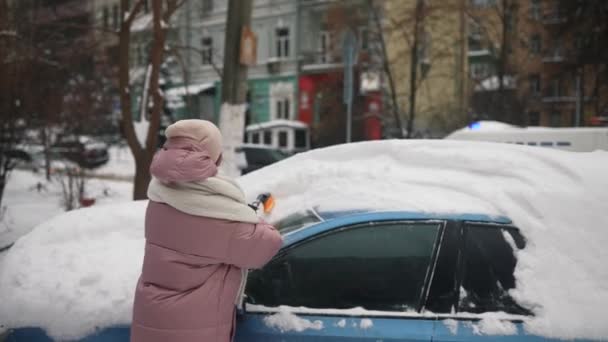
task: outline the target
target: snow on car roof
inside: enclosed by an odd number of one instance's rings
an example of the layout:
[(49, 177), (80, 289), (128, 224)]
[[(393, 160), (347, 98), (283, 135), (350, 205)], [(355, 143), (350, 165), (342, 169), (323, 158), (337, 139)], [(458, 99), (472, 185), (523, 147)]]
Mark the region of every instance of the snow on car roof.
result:
[[(608, 152), (576, 153), (514, 145), (455, 141), (379, 141), (344, 145), (299, 154), (238, 179), (251, 201), (260, 193), (271, 192), (276, 199), (276, 208), (267, 220), (276, 221), (307, 208), (317, 208), (321, 212), (349, 210), (360, 208), (428, 213), (459, 214), (473, 213), (495, 217), (509, 217), (527, 239), (527, 248), (517, 252), (518, 261), (515, 273), (517, 285), (512, 294), (517, 301), (534, 311), (535, 316), (524, 321), (529, 332), (551, 337), (608, 339), (605, 311), (608, 306), (608, 269), (604, 264), (608, 257), (608, 176)], [(141, 269), (144, 243), (143, 224), (145, 201), (126, 205), (99, 207), (69, 212), (39, 226), (15, 243), (0, 265), (0, 322), (10, 327), (40, 326), (57, 339), (79, 338), (101, 327), (130, 323), (134, 288)]]

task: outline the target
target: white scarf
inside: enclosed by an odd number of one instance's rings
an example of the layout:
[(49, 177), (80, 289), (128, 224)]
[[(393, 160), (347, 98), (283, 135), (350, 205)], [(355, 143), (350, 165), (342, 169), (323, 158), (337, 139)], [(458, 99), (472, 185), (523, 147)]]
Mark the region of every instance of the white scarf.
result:
[(167, 204), (182, 212), (193, 215), (198, 216), (257, 224), (259, 220), (254, 210), (247, 205), (244, 194), (236, 182), (220, 176), (215, 176), (199, 182), (185, 182), (165, 184), (153, 177), (149, 185), (147, 194), (149, 199), (153, 201)]

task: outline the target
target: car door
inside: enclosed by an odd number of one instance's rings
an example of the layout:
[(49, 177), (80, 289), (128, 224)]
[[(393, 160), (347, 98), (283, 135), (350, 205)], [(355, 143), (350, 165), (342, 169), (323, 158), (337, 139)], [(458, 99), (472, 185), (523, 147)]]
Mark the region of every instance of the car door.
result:
[[(472, 341), (545, 341), (542, 337), (526, 335), (521, 321), (531, 313), (515, 301), (509, 293), (516, 285), (514, 274), (517, 261), (514, 253), (525, 247), (525, 241), (517, 229), (511, 226), (468, 222), (460, 225), (448, 227), (445, 235), (451, 242), (445, 244), (439, 256), (436, 271), (427, 306), (435, 312), (442, 314), (435, 326), (433, 340), (445, 342)], [(441, 295), (448, 293), (446, 302), (438, 299)], [(450, 290), (438, 290), (442, 285)]]
[(314, 340), (333, 341), (431, 341), (434, 318), (424, 318), (419, 314), (432, 271), (434, 262), (443, 231), (443, 221), (397, 222), (375, 222), (335, 228), (287, 247), (264, 268), (251, 273), (247, 287), (247, 302), (244, 313), (238, 317), (236, 336), (236, 341), (310, 341)]

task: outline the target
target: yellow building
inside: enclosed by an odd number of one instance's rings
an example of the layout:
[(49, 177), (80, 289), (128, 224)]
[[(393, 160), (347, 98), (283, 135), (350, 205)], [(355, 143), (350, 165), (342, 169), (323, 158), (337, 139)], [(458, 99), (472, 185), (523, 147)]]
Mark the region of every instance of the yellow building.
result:
[[(387, 52), (391, 72), (393, 76), (400, 110), (404, 121), (403, 127), (407, 130), (411, 112), (411, 99), (414, 98), (414, 115), (412, 136), (441, 136), (467, 123), (468, 117), (467, 93), (468, 89), (466, 17), (463, 11), (465, 0), (386, 0), (384, 4), (385, 18), (384, 34), (387, 45)], [(413, 59), (417, 64), (415, 71), (412, 67)], [(412, 97), (412, 87), (415, 91)]]

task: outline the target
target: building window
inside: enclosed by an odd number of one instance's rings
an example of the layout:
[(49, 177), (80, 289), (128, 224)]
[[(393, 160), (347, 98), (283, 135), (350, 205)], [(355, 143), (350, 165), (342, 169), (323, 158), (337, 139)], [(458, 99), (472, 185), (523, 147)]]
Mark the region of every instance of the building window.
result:
[(561, 92), (561, 79), (558, 77), (556, 77), (552, 80), (550, 90), (550, 95), (553, 97), (559, 97)]
[(362, 27), (360, 28), (359, 29), (359, 35), (360, 49), (363, 50), (367, 50), (369, 47), (369, 31), (367, 27)]
[(471, 64), (471, 77), (474, 79), (482, 79), (486, 78), (489, 74), (489, 68), (488, 64), (484, 63), (473, 63), (475, 64)]
[(496, 1), (498, 0), (470, 0), (470, 4), (475, 7), (488, 7), (496, 5)]
[(109, 28), (109, 8), (106, 6), (104, 6), (103, 9), (103, 14), (102, 20), (104, 30)]
[(202, 40), (202, 50), (201, 48), (202, 64), (205, 65), (209, 65), (213, 64), (213, 39), (210, 37), (204, 37)]
[(290, 100), (287, 98), (283, 99), (280, 99), (276, 101), (276, 118), (279, 119), (290, 120)]
[(555, 110), (551, 112), (550, 117), (550, 125), (553, 127), (560, 127), (562, 119), (561, 114), (562, 113), (557, 110)]
[(279, 131), (278, 134), (278, 146), (281, 148), (287, 148), (288, 146), (288, 132), (286, 131)]
[(276, 28), (276, 57), (281, 58), (287, 58), (290, 54), (289, 50), (290, 46), (289, 37), (289, 28), (284, 27), (282, 28)]
[(272, 132), (270, 131), (265, 131), (263, 137), (263, 143), (266, 145), (272, 145)]
[(478, 21), (477, 21), (473, 19), (469, 19), (468, 22), (469, 38), (472, 40), (477, 41), (481, 40), (482, 36), (482, 30), (481, 26)]
[(539, 55), (541, 52), (541, 39), (540, 35), (536, 34), (530, 38), (530, 52), (535, 55)]
[(295, 147), (298, 148), (306, 148), (307, 146), (307, 131), (303, 129), (299, 129), (295, 130)]
[(540, 0), (533, 0), (531, 1), (530, 10), (530, 16), (532, 19), (539, 20), (541, 19), (541, 4)]
[(256, 132), (252, 134), (252, 137), (251, 142), (254, 144), (259, 144), (260, 142), (260, 133), (258, 132)]
[(207, 15), (213, 11), (214, 4), (213, 0), (202, 0), (201, 9), (201, 16), (203, 17)]
[(119, 8), (117, 4), (114, 4), (112, 8), (112, 25), (114, 30), (118, 30), (120, 25), (119, 18)]
[(580, 33), (577, 33), (575, 39), (575, 46), (577, 50), (581, 50), (585, 48), (585, 40), (584, 36)]
[(505, 30), (508, 32), (513, 32), (515, 29), (515, 22), (516, 18), (514, 14), (513, 14), (511, 10), (507, 10), (506, 14), (505, 15)]
[(330, 63), (331, 61), (330, 35), (330, 33), (326, 31), (322, 31), (320, 32), (319, 41), (319, 62), (322, 63)]
[(534, 75), (530, 75), (529, 80), (530, 90), (531, 94), (535, 95), (539, 95), (541, 92), (541, 84), (540, 75), (536, 74), (532, 74)]
[(528, 126), (540, 126), (540, 113), (536, 111), (533, 111), (528, 113)]

